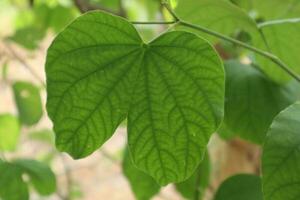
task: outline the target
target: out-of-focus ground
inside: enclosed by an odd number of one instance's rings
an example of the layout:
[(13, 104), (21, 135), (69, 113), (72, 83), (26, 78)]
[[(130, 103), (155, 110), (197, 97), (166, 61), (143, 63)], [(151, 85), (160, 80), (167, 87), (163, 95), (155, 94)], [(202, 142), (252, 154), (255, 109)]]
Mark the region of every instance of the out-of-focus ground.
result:
[[(82, 196), (77, 199), (86, 200), (135, 200), (129, 185), (122, 173), (121, 164), (122, 150), (126, 143), (126, 127), (120, 127), (113, 136), (101, 149), (103, 149), (84, 159), (78, 160), (74, 160), (65, 154), (55, 157), (52, 167), (58, 178), (58, 189), (61, 196), (67, 191), (68, 183), (65, 174), (66, 170), (76, 186), (77, 185)], [(26, 66), (30, 68), (45, 82), (44, 66), (46, 54), (46, 50), (50, 43), (53, 37), (49, 36), (41, 45), (38, 51), (32, 52), (25, 51), (19, 47), (7, 42), (0, 41), (0, 68), (4, 59), (9, 59), (8, 78), (7, 83), (0, 79), (0, 113), (7, 112), (17, 114), (11, 88), (10, 83), (17, 80), (27, 80), (40, 85), (38, 80), (31, 75), (26, 68)], [(237, 140), (226, 142), (223, 141), (216, 136), (211, 139), (209, 146), (209, 150), (212, 162), (212, 181), (211, 186), (207, 189), (206, 200), (211, 200), (213, 192), (222, 181), (229, 176), (236, 173), (259, 173), (259, 164), (257, 161), (260, 153), (257, 147)], [(20, 157), (39, 158), (49, 151), (53, 151), (55, 148), (36, 141), (27, 139), (26, 135), (29, 131), (29, 128), (23, 128), (22, 133), (23, 134), (17, 152), (12, 154), (6, 155), (12, 158)], [(183, 199), (175, 191), (171, 185), (163, 188), (160, 194), (153, 199), (157, 200), (178, 200)], [(46, 114), (37, 126), (30, 128), (30, 130), (36, 130), (43, 128), (51, 128), (51, 123)], [(41, 198), (36, 196), (31, 199), (60, 200), (59, 196), (55, 194), (50, 197)], [(44, 106), (46, 101), (46, 94), (43, 88), (42, 96)], [(13, 55), (11, 49), (17, 56)]]

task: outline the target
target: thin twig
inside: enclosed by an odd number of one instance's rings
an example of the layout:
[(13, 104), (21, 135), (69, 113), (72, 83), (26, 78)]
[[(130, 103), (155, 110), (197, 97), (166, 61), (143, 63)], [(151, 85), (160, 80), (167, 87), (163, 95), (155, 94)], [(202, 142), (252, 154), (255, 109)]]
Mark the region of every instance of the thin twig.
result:
[[(271, 53), (257, 48), (230, 37), (228, 37), (224, 35), (214, 31), (201, 26), (190, 23), (180, 19), (173, 10), (168, 3), (164, 2), (162, 2), (162, 4), (174, 18), (173, 24), (177, 25), (181, 25), (187, 27), (200, 31), (218, 38), (229, 42), (242, 47), (258, 54), (268, 59), (274, 63), (278, 66), (284, 71), (299, 82), (300, 82), (300, 78), (298, 74), (296, 73), (291, 69), (283, 62), (276, 56), (272, 54)], [(139, 24), (152, 24), (149, 22), (139, 22)], [(157, 25), (158, 22), (153, 23)], [(171, 22), (166, 22), (169, 23)]]
[(22, 64), (22, 65), (34, 78), (38, 80), (43, 87), (45, 87), (45, 83), (44, 82), (39, 76), (31, 67), (21, 56), (17, 54), (15, 50), (7, 43), (5, 43), (6, 48), (7, 48), (14, 58), (21, 64)]
[(166, 22), (160, 21), (149, 21), (145, 22), (135, 21), (131, 21), (132, 24), (135, 24), (140, 25), (138, 24), (145, 25), (158, 25), (169, 24), (173, 24), (177, 22), (175, 21), (164, 21)]

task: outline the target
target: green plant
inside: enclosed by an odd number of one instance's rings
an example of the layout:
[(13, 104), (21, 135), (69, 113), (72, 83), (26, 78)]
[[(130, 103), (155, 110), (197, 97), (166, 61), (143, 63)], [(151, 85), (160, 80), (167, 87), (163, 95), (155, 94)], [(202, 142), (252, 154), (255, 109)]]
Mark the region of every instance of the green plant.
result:
[[(98, 2), (86, 2), (76, 0), (76, 5), (82, 13), (94, 8), (106, 11), (90, 11), (77, 18), (56, 36), (48, 50), (45, 68), (46, 73), (47, 111), (54, 126), (56, 148), (60, 151), (68, 153), (75, 159), (87, 157), (98, 149), (111, 137), (122, 122), (127, 119), (128, 142), (123, 161), (123, 170), (138, 200), (149, 199), (158, 193), (162, 186), (173, 183), (178, 192), (185, 198), (195, 200), (204, 199), (206, 190), (210, 185), (210, 158), (207, 145), (213, 133), (217, 132), (223, 138), (228, 139), (237, 137), (259, 145), (263, 151), (262, 160), (262, 172), (255, 175), (243, 174), (231, 177), (222, 184), (214, 196), (214, 200), (295, 200), (300, 198), (300, 170), (299, 166), (300, 124), (300, 70), (300, 11), (300, 1), (262, 0), (245, 1), (241, 0), (195, 0), (149, 1), (148, 10), (160, 9), (162, 21), (135, 21), (122, 5), (122, 1), (99, 1), (105, 8), (95, 6)], [(149, 35), (140, 30), (139, 26), (160, 26), (164, 31), (149, 42)], [(20, 109), (21, 120), (26, 111)], [(269, 11), (274, 5), (274, 12)]]

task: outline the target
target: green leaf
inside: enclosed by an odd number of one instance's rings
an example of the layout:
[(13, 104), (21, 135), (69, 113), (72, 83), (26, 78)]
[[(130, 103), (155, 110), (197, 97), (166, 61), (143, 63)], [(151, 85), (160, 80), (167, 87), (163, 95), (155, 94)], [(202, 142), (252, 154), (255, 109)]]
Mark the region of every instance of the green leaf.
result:
[(240, 174), (231, 177), (225, 180), (221, 185), (216, 193), (214, 200), (263, 200), (263, 196), (261, 188), (261, 181), (260, 177), (254, 175), (244, 174)]
[(53, 145), (51, 144), (54, 144), (54, 134), (52, 130), (46, 129), (43, 129), (39, 130), (33, 131), (28, 134), (30, 139), (43, 142)]
[(15, 82), (13, 86), (13, 90), (16, 104), (18, 109), (19, 117), (22, 123), (28, 125), (33, 125), (37, 123), (41, 118), (43, 114), (42, 108), (42, 104), (40, 94), (39, 88), (35, 86), (29, 82)]
[(55, 192), (56, 188), (56, 179), (54, 174), (50, 168), (46, 165), (40, 162), (33, 160), (17, 160), (13, 162), (13, 163), (21, 169), (23, 173), (25, 173), (29, 175), (30, 179), (31, 182), (40, 195), (49, 195), (54, 192)]
[(123, 172), (129, 182), (133, 192), (135, 195), (137, 200), (148, 200), (158, 193), (159, 193), (160, 187), (155, 181), (152, 177), (140, 170), (135, 166), (134, 165), (128, 150), (126, 150), (124, 155), (123, 164)]
[(36, 49), (39, 45), (40, 42), (44, 37), (46, 33), (42, 30), (36, 27), (32, 26), (28, 26), (17, 30), (14, 35), (9, 37), (9, 39), (20, 45), (25, 48), (32, 50)]
[(181, 195), (187, 199), (191, 200), (200, 199), (203, 197), (205, 190), (209, 184), (210, 182), (210, 162), (209, 155), (210, 154), (206, 153), (203, 160), (202, 161), (193, 175), (183, 182), (175, 184), (176, 188), (176, 189)]
[(299, 149), (300, 145), (300, 102), (297, 102), (280, 113), (274, 120), (268, 132), (263, 151), (262, 162), (263, 182), (264, 200), (292, 200), (299, 199), (300, 193), (300, 169), (299, 165), (300, 157), (300, 153)]
[(0, 199), (7, 200), (28, 200), (29, 198), (28, 188), (26, 184), (22, 179), (22, 171), (16, 166), (10, 163), (4, 162), (0, 162)]
[[(300, 36), (300, 18), (298, 19), (293, 19), (274, 21), (267, 22), (260, 25), (260, 27), (266, 39), (267, 46), (258, 38), (254, 38), (255, 44), (258, 48), (264, 49), (272, 53), (278, 57), (294, 71), (300, 75), (300, 56), (299, 58), (300, 50)], [(292, 79), (292, 77), (268, 59), (261, 56), (257, 56), (257, 61), (260, 65), (263, 70), (274, 80), (281, 83), (286, 82)]]
[(257, 15), (265, 20), (275, 19), (279, 19), (296, 17), (300, 17), (300, 4), (299, 0), (233, 0), (236, 4), (249, 11), (253, 12), (253, 11), (257, 13)]
[(46, 67), (48, 97), (47, 102), (48, 113), (54, 124), (54, 130), (56, 134), (56, 146), (62, 151), (68, 152), (75, 158), (81, 158), (90, 154), (102, 145), (114, 132), (120, 123), (128, 116), (128, 140), (133, 159), (137, 166), (148, 173), (163, 185), (169, 182), (176, 182), (183, 181), (191, 175), (200, 162), (211, 134), (216, 130), (219, 125), (223, 115), (224, 85), (224, 74), (221, 62), (215, 51), (207, 42), (193, 34), (185, 32), (172, 32), (163, 34), (148, 44), (143, 43), (135, 28), (124, 19), (103, 12), (90, 12), (78, 18), (61, 33), (57, 36), (48, 51)]
[(288, 84), (284, 86), (281, 86), (269, 80), (266, 76), (253, 66), (241, 64), (237, 61), (232, 60), (225, 63), (226, 75), (226, 87), (225, 116), (224, 121), (228, 130), (236, 134), (242, 138), (249, 140), (255, 143), (263, 143), (267, 131), (274, 117), (282, 110), (297, 100), (298, 94), (294, 91), (294, 87), (299, 88), (299, 84)]
[[(247, 13), (237, 7), (226, 0), (180, 0), (175, 10), (176, 13), (181, 19), (200, 26), (205, 27), (223, 34), (228, 35), (234, 34), (237, 30), (242, 30), (252, 34), (258, 34), (258, 30), (256, 24), (247, 14)], [(198, 31), (194, 33), (202, 35), (206, 38), (213, 42), (217, 39), (204, 33)], [(187, 30), (194, 32), (191, 28)], [(182, 29), (187, 29), (185, 28), (179, 28)]]
[(13, 151), (15, 150), (19, 140), (20, 130), (20, 125), (17, 117), (14, 116), (10, 114), (1, 114), (0, 117), (0, 151)]

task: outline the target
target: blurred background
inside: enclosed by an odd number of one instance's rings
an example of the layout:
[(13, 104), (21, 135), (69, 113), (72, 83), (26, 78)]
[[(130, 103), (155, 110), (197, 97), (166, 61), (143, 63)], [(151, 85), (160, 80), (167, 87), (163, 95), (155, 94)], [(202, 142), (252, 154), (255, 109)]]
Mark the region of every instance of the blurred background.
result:
[[(59, 32), (69, 23), (83, 12), (93, 9), (101, 9), (127, 18), (132, 21), (166, 20), (166, 16), (158, 0), (154, 0), (33, 0), (0, 0), (0, 144), (9, 142), (9, 146), (0, 146), (1, 160), (10, 161), (18, 159), (33, 159), (50, 167), (56, 176), (56, 190), (46, 196), (41, 195), (30, 185), (30, 199), (64, 200), (78, 199), (83, 200), (131, 200), (136, 199), (125, 176), (122, 171), (122, 163), (126, 140), (126, 121), (122, 124), (111, 139), (99, 150), (87, 158), (75, 161), (65, 154), (58, 152), (55, 148), (51, 122), (48, 118), (45, 108), (46, 99), (44, 67), (47, 49), (55, 36)], [(214, 135), (209, 144), (210, 166), (207, 172), (209, 181), (203, 192), (204, 199), (210, 199), (220, 183), (232, 174), (241, 173), (252, 173), (259, 174), (259, 161), (260, 151), (258, 147), (238, 139), (233, 139), (225, 141)], [(145, 40), (149, 40), (168, 28), (162, 25), (148, 26), (136, 25)], [(173, 184), (161, 189), (161, 192), (152, 199), (159, 200), (174, 200), (185, 199), (175, 190)]]

